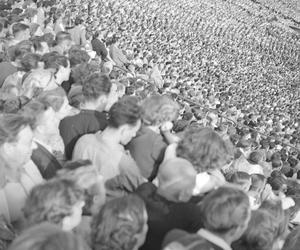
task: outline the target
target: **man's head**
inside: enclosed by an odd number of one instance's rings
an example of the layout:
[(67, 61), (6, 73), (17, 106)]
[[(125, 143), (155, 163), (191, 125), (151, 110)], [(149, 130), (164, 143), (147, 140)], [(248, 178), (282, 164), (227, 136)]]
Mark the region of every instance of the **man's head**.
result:
[(15, 23), (12, 27), (12, 31), (15, 38), (19, 40), (28, 40), (30, 37), (30, 27), (27, 25), (23, 23)]
[(31, 127), (33, 123), (32, 119), (19, 114), (6, 114), (1, 116), (0, 123), (0, 156), (4, 161), (8, 167), (13, 168), (13, 171), (17, 171), (18, 169), (29, 161), (31, 157), (33, 146), (33, 133)]
[(200, 205), (202, 213), (204, 227), (211, 232), (227, 239), (230, 243), (240, 238), (240, 237), (246, 229), (250, 218), (250, 208), (249, 199), (245, 192), (237, 188), (228, 186), (223, 186), (214, 191), (210, 192), (202, 201)]
[(135, 137), (137, 132), (140, 128), (141, 124), (141, 120), (142, 110), (136, 98), (128, 96), (124, 97), (114, 104), (112, 106), (109, 112), (109, 117), (108, 126), (113, 129), (115, 129), (119, 131), (120, 138), (120, 142), (122, 145), (126, 145), (130, 142), (133, 137)]
[(104, 110), (107, 104), (112, 85), (112, 84), (108, 76), (103, 74), (97, 73), (93, 73), (84, 80), (82, 88), (82, 92), (85, 100), (84, 99), (85, 104), (89, 103), (93, 103), (97, 110), (102, 111)]
[(191, 197), (196, 184), (196, 176), (197, 174), (193, 167), (191, 163), (184, 159), (180, 158), (174, 158), (163, 162), (159, 169), (158, 174), (159, 185), (158, 190), (159, 188), (159, 193), (167, 198), (167, 199), (178, 202), (184, 202), (188, 201)]

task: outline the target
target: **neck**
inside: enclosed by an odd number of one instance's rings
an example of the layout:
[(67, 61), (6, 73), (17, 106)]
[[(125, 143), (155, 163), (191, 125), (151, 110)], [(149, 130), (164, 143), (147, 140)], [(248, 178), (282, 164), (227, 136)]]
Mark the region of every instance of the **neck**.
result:
[(101, 133), (101, 137), (106, 141), (110, 142), (110, 143), (115, 145), (120, 144), (121, 140), (119, 130), (114, 128), (108, 127)]
[(92, 102), (86, 102), (81, 104), (80, 109), (83, 110), (81, 109), (90, 110), (96, 110), (100, 112), (104, 111), (102, 110), (100, 110), (97, 103), (90, 101)]

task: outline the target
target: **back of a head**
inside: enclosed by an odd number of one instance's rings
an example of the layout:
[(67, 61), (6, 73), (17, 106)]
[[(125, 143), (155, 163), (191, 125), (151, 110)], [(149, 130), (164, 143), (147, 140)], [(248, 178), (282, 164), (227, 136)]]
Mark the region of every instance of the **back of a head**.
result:
[(250, 208), (249, 199), (245, 192), (237, 188), (228, 186), (223, 186), (205, 196), (200, 205), (203, 217), (203, 223), (205, 228), (212, 232), (219, 234), (225, 234), (234, 229), (245, 230), (250, 216)]
[(124, 96), (124, 97), (114, 104), (112, 106), (109, 111), (109, 118), (108, 123), (109, 127), (115, 128), (119, 128), (120, 126), (125, 125), (125, 124), (135, 126), (140, 119), (141, 119), (142, 111), (142, 110), (138, 102), (137, 98), (129, 96)]
[(265, 184), (266, 179), (265, 176), (264, 176), (260, 174), (252, 174), (251, 177), (251, 183), (252, 183), (250, 187), (250, 190), (255, 191), (262, 191), (263, 188)]
[(99, 213), (94, 218), (92, 224), (92, 249), (97, 250), (119, 249), (128, 250), (135, 249), (138, 240), (136, 236), (140, 234), (145, 234), (147, 230), (146, 224), (147, 220), (145, 204), (138, 196), (132, 195), (131, 195), (115, 199), (107, 202), (101, 209)]
[(166, 96), (156, 95), (154, 95), (147, 98), (142, 102), (142, 106), (144, 110), (143, 118), (143, 122), (147, 125), (159, 125), (165, 122), (172, 121), (177, 117), (178, 110), (179, 108), (178, 104)]
[(110, 92), (112, 84), (108, 76), (103, 74), (97, 73), (93, 73), (86, 78), (83, 83), (82, 92), (84, 97), (86, 101), (92, 101), (96, 100), (101, 96), (108, 96)]
[(9, 250), (85, 250), (84, 244), (79, 237), (76, 237), (73, 233), (64, 231), (55, 225), (48, 223), (43, 223), (25, 230), (22, 234), (15, 239), (9, 248)]
[(263, 158), (262, 152), (261, 154), (259, 151), (254, 151), (250, 153), (249, 158), (250, 159), (248, 159), (250, 163), (255, 164), (259, 164), (259, 163)]
[(266, 211), (262, 210), (256, 210), (252, 212), (250, 221), (246, 230), (241, 238), (237, 242), (233, 244), (233, 250), (237, 250), (245, 248), (245, 249), (258, 250), (268, 250), (272, 249), (274, 241), (276, 240), (276, 228), (275, 224), (276, 224), (274, 217)]
[[(184, 159), (180, 158), (174, 158), (163, 162), (160, 166), (158, 171), (159, 189), (166, 193), (169, 195), (173, 196), (172, 198), (179, 201), (183, 198), (183, 199), (188, 200), (192, 196), (192, 192), (195, 187), (196, 177), (196, 172), (190, 162)], [(186, 197), (178, 197), (183, 194)]]
[(26, 220), (28, 225), (34, 225), (43, 222), (49, 222), (57, 225), (62, 226), (62, 220), (66, 217), (72, 214), (74, 205), (79, 202), (84, 200), (83, 192), (81, 188), (76, 185), (74, 181), (63, 179), (54, 179), (36, 186), (32, 189), (25, 203), (23, 211)]
[(231, 154), (229, 146), (219, 135), (210, 128), (206, 127), (204, 128), (194, 127), (190, 127), (184, 131), (183, 139), (179, 142), (176, 153), (178, 157), (184, 158), (191, 162), (198, 172), (204, 172), (208, 170), (219, 169), (225, 165), (226, 165), (230, 158), (231, 158)]

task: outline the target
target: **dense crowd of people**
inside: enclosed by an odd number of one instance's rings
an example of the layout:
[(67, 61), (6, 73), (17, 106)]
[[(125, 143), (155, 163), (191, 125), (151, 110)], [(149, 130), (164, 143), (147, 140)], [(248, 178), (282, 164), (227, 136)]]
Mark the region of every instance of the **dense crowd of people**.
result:
[(297, 250), (300, 244), (300, 101), (299, 97), (300, 77), (300, 57), (299, 8), (294, 0), (280, 0), (275, 3), (263, 0), (250, 1), (148, 0), (8, 0), (0, 2), (0, 249), (19, 250), (139, 250), (212, 250)]

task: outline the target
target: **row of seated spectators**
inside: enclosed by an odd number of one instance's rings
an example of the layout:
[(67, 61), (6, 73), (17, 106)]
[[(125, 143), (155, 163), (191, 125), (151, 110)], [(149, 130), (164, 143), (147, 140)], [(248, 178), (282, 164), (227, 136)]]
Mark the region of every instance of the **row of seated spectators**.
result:
[[(178, 92), (189, 98), (191, 89), (177, 85), (172, 87), (156, 61), (137, 51), (134, 58), (120, 48), (124, 45), (122, 32), (117, 33), (106, 23), (100, 28), (97, 19), (110, 18), (101, 12), (111, 10), (113, 5), (95, 1), (51, 1), (15, 0), (2, 3), (4, 18), (0, 19), (1, 52), (0, 79), (0, 249), (23, 250), (81, 249), (152, 250), (210, 249), (285, 250), (298, 249), (300, 242), (300, 182), (300, 155), (296, 147), (281, 147), (281, 132), (264, 138), (252, 128), (258, 128), (266, 119), (253, 114), (243, 116), (239, 109), (230, 108), (238, 121), (236, 125), (218, 116), (218, 111), (225, 108), (217, 97), (206, 96), (206, 91), (201, 92), (203, 99), (208, 99), (207, 108), (199, 108), (177, 98)], [(285, 143), (297, 144), (297, 125), (284, 134)], [(283, 119), (273, 122), (276, 126), (285, 123)]]

